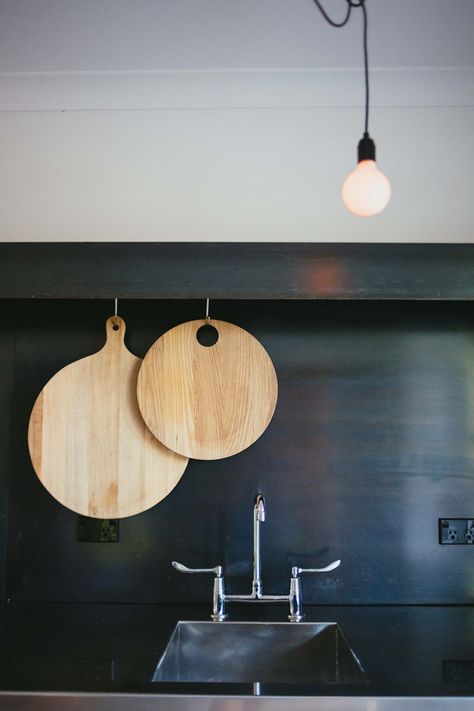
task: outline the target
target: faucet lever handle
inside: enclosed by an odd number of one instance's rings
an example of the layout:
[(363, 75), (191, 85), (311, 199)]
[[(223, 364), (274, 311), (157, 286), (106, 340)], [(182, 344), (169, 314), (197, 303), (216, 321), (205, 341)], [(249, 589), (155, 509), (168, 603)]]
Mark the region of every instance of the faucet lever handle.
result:
[(337, 560), (324, 567), (320, 568), (311, 568), (305, 569), (295, 566), (292, 569), (292, 573), (293, 577), (298, 577), (299, 574), (304, 573), (323, 573), (330, 572), (335, 569), (338, 568), (341, 563), (341, 560)]
[(190, 568), (176, 561), (172, 561), (172, 566), (178, 571), (182, 573), (213, 573), (216, 577), (221, 578), (223, 575), (223, 568), (219, 565), (213, 568), (195, 568), (197, 569)]

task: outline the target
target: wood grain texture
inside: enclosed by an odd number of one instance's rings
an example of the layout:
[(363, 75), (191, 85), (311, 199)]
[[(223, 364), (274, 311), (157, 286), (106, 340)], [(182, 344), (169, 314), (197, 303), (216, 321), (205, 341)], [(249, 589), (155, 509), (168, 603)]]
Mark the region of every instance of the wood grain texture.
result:
[[(185, 456), (205, 460), (225, 458), (246, 449), (260, 437), (270, 422), (276, 406), (278, 389), (276, 373), (271, 359), (261, 344), (250, 334), (238, 326), (219, 320), (196, 320), (176, 326), (158, 339), (145, 356), (139, 373), (137, 395), (142, 416), (153, 434), (166, 446)], [(196, 335), (199, 329), (208, 323), (218, 330), (219, 339), (210, 347), (199, 344)]]
[(70, 364), (58, 372), (45, 386), (36, 400), (29, 421), (28, 442), (33, 467), (44, 486), (60, 503), (80, 514), (97, 518), (121, 518), (142, 512), (162, 500), (176, 485), (184, 472), (188, 460), (165, 447), (152, 436), (141, 418), (136, 398), (136, 386), (141, 360), (129, 352), (124, 343), (125, 323), (120, 317), (110, 317), (106, 323), (107, 342), (99, 352)]

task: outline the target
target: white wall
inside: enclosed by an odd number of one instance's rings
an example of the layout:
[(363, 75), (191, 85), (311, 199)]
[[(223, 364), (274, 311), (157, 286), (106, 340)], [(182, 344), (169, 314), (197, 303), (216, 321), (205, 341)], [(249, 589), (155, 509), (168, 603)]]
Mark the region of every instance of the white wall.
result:
[[(372, 99), (371, 132), (377, 143), (379, 165), (392, 180), (393, 198), (384, 214), (366, 220), (348, 215), (340, 201), (340, 183), (353, 166), (363, 123), (361, 12), (355, 10), (350, 26), (339, 31), (327, 26), (310, 0), (0, 0), (0, 241), (180, 240), (215, 241), (439, 241), (474, 242), (472, 185), (474, 158), (474, 118), (473, 58), (474, 2), (467, 0), (368, 0)], [(332, 0), (340, 16), (346, 3)]]

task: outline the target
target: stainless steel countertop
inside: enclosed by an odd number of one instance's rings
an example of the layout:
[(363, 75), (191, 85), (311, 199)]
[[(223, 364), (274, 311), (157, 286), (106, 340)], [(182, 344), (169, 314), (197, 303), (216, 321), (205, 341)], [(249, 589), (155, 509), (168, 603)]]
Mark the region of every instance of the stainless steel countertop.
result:
[(332, 696), (312, 698), (284, 697), (273, 698), (271, 697), (261, 698), (213, 696), (164, 696), (160, 695), (108, 694), (0, 693), (0, 709), (7, 711), (25, 711), (25, 709), (35, 709), (39, 711), (92, 711), (158, 711), (289, 711), (294, 708), (300, 711), (400, 711), (471, 711), (474, 707), (474, 698), (446, 697), (336, 697)]

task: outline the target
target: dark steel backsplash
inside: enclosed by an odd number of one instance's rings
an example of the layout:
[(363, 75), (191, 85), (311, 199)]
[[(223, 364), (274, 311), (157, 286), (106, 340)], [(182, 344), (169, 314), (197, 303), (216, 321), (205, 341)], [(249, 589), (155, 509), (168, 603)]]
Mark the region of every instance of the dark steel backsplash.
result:
[[(211, 316), (237, 323), (254, 334), (269, 351), (279, 378), (279, 401), (273, 422), (259, 441), (240, 455), (216, 462), (191, 461), (181, 482), (167, 499), (144, 514), (121, 521), (119, 543), (77, 543), (78, 517), (57, 503), (41, 486), (30, 465), (26, 439), (28, 416), (38, 391), (59, 368), (98, 349), (104, 341), (104, 319), (113, 312), (113, 301), (46, 301), (18, 302), (11, 436), (8, 537), (7, 596), (16, 601), (177, 602), (211, 602), (211, 576), (182, 576), (170, 567), (172, 558), (199, 567), (224, 564), (229, 593), (250, 590), (252, 541), (252, 499), (257, 491), (266, 495), (268, 516), (262, 530), (263, 575), (266, 592), (279, 593), (287, 590), (291, 564), (313, 567), (341, 557), (342, 566), (331, 574), (305, 577), (303, 583), (305, 602), (331, 604), (356, 603), (472, 603), (474, 599), (474, 546), (441, 546), (438, 542), (438, 518), (474, 517), (474, 322), (472, 305), (466, 302), (302, 301), (211, 301)], [(142, 357), (155, 339), (172, 325), (204, 315), (205, 301), (145, 301), (119, 301), (119, 313), (127, 320), (127, 343), (132, 351)], [(8, 414), (8, 403), (4, 397), (4, 422)]]

